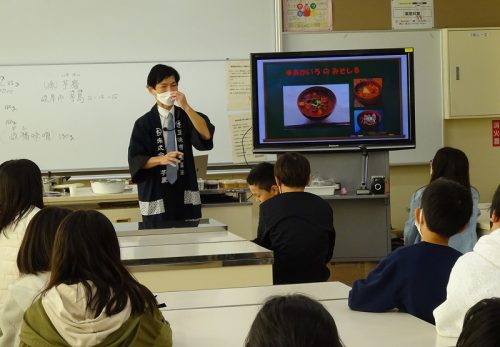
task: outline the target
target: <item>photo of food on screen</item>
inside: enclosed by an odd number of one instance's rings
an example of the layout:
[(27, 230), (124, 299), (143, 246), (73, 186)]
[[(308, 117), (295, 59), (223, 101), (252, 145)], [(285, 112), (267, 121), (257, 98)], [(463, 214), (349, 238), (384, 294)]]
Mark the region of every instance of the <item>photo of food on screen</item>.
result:
[(341, 125), (349, 124), (350, 120), (349, 95), (349, 84), (330, 84), (326, 85), (303, 85), (283, 86), (284, 127), (297, 126), (308, 126)]
[(381, 110), (367, 109), (369, 110), (355, 110), (354, 114), (356, 121), (354, 125), (356, 133), (368, 134), (372, 134), (379, 133), (383, 132), (383, 111)]
[(365, 79), (353, 79), (354, 91), (354, 107), (360, 107), (377, 105), (381, 104), (382, 96), (383, 78), (367, 78)]

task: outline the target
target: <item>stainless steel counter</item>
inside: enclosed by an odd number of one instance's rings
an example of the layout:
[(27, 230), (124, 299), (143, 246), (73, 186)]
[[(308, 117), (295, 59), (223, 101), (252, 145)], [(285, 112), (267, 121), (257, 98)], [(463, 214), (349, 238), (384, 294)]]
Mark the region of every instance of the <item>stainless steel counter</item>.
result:
[[(152, 269), (158, 267), (166, 267), (174, 265), (190, 265), (217, 262), (217, 266), (259, 265), (273, 263), (273, 252), (246, 240), (241, 241), (237, 240), (231, 241), (227, 240), (222, 242), (216, 242), (167, 244), (131, 247), (121, 247), (121, 253), (122, 261), (128, 268), (139, 267), (147, 267)], [(228, 233), (228, 237), (233, 237), (231, 233)]]
[(227, 231), (227, 225), (213, 219), (202, 219), (198, 222), (172, 221), (163, 223), (165, 224), (154, 229), (143, 229), (140, 222), (135, 222), (115, 223), (114, 226), (118, 237), (125, 236), (134, 236), (157, 235), (167, 235), (176, 234), (195, 233), (217, 231)]
[(199, 223), (185, 222), (179, 222), (169, 223), (168, 227), (156, 229), (139, 229), (140, 223), (119, 223), (114, 225), (120, 243), (122, 260), (127, 267), (150, 266), (156, 267), (160, 266), (183, 265), (218, 262), (218, 266), (240, 265), (247, 264), (272, 264), (273, 258), (272, 252), (240, 237), (228, 231), (226, 225), (213, 219), (202, 219)]
[(137, 188), (134, 184), (121, 193), (113, 194), (95, 194), (90, 187), (76, 188), (72, 195), (67, 194), (63, 194), (60, 196), (47, 196), (43, 198), (44, 204), (49, 206), (52, 205), (60, 206), (65, 205), (71, 205), (94, 204), (106, 202), (115, 202), (138, 201)]
[(226, 231), (208, 231), (210, 232), (173, 233), (166, 236), (157, 234), (145, 235), (121, 236), (119, 238), (119, 243), (121, 248), (130, 247), (155, 246), (160, 245), (174, 245), (185, 244), (208, 243), (222, 242), (245, 241), (245, 239)]
[(215, 288), (241, 287), (272, 284), (272, 273), (273, 253), (228, 231), (226, 225), (213, 219), (205, 219), (194, 225), (190, 223), (156, 229), (139, 229), (139, 223), (123, 223), (115, 224), (115, 229), (119, 240), (122, 261), (138, 280), (153, 291), (158, 292), (177, 290), (189, 290)]

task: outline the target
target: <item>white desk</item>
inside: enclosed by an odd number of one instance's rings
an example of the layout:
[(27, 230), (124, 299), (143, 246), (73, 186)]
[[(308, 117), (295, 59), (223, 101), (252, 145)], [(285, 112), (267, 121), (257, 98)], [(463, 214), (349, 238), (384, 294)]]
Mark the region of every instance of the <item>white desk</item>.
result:
[(246, 240), (234, 234), (227, 231), (212, 231), (210, 232), (202, 232), (194, 234), (192, 233), (183, 233), (167, 235), (153, 235), (131, 236), (127, 236), (119, 237), (119, 243), (121, 248), (130, 247), (155, 246), (160, 245), (176, 245), (183, 244), (206, 243), (225, 242), (246, 241)]
[[(367, 313), (351, 311), (348, 307), (346, 298), (337, 300), (325, 300), (321, 301), (334, 318), (341, 337), (346, 347), (444, 347), (455, 346), (456, 339), (438, 337), (433, 325), (418, 319), (408, 314), (395, 312), (387, 313)], [(228, 347), (243, 346), (250, 327), (261, 305), (248, 305), (246, 306), (232, 306), (163, 311), (163, 315), (170, 322), (173, 333), (173, 343), (175, 347), (209, 346)]]
[(181, 227), (169, 230), (151, 230), (153, 234), (147, 234), (150, 230), (143, 230), (144, 235), (130, 234), (119, 236), (124, 233), (117, 231), (122, 261), (138, 280), (154, 292), (160, 292), (180, 290), (190, 290), (255, 286), (272, 284), (272, 271), (273, 253), (268, 250), (227, 231), (216, 231), (179, 233)]
[(217, 307), (227, 306), (258, 305), (265, 301), (269, 296), (289, 294), (290, 293), (302, 293), (319, 300), (326, 300), (347, 299), (350, 287), (340, 282), (321, 282), (317, 283), (312, 283), (285, 285), (263, 286), (240, 288), (215, 289), (188, 291), (169, 292), (157, 293), (157, 302), (167, 304), (165, 310), (172, 310)]

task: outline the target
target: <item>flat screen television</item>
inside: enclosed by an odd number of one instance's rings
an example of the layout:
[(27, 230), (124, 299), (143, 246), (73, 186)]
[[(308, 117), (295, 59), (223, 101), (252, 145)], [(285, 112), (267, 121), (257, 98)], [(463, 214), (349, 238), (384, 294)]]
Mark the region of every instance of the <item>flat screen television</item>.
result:
[(415, 148), (415, 130), (413, 48), (397, 48), (391, 49), (334, 50), (330, 51), (251, 53), (253, 136), (254, 153), (276, 153), (288, 151), (310, 152), (321, 151), (352, 151), (361, 148), (376, 150), (390, 150)]

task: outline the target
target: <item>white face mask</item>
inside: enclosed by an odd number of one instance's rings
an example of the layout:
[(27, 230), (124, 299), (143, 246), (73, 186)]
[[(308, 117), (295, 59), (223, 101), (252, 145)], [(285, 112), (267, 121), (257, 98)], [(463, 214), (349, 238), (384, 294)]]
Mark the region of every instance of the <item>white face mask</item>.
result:
[(156, 95), (156, 99), (161, 103), (167, 106), (171, 106), (174, 105), (175, 100), (171, 97), (171, 92), (167, 91), (169, 92), (159, 93)]
[(415, 220), (415, 227), (416, 227), (418, 232), (420, 235), (421, 238), (422, 236), (422, 232), (420, 230), (420, 223), (417, 223)]
[(414, 224), (417, 229), (417, 230), (421, 237), (422, 237), (422, 234), (420, 228), (420, 222), (419, 224), (416, 220)]
[(275, 179), (276, 185), (277, 185), (278, 193), (279, 194), (281, 194), (282, 193), (281, 184), (280, 180)]

